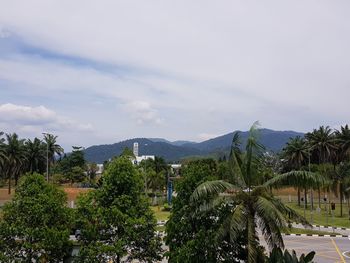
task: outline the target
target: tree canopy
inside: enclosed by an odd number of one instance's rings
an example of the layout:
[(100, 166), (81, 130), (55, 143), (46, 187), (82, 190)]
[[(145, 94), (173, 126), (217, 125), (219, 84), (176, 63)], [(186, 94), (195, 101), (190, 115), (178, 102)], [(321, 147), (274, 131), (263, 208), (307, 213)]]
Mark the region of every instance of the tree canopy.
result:
[(47, 183), (42, 175), (34, 173), (34, 174), (24, 176), (21, 180), (12, 201), (6, 204), (3, 209), (3, 218), (0, 224), (0, 256), (8, 262), (32, 262), (33, 259), (39, 262), (60, 262), (71, 253), (72, 244), (69, 238), (71, 223), (71, 213), (70, 209), (66, 207), (66, 197), (65, 193), (54, 186)]
[(80, 198), (77, 210), (78, 217), (77, 225), (81, 230), (81, 239), (82, 247), (78, 259), (79, 262), (108, 262), (111, 260), (114, 262), (123, 262), (127, 260), (136, 259), (147, 262), (152, 262), (160, 258), (160, 240), (155, 234), (156, 221), (149, 207), (149, 204), (142, 191), (142, 180), (140, 175), (131, 162), (128, 157), (119, 157), (110, 162), (107, 169), (104, 174), (101, 187)]

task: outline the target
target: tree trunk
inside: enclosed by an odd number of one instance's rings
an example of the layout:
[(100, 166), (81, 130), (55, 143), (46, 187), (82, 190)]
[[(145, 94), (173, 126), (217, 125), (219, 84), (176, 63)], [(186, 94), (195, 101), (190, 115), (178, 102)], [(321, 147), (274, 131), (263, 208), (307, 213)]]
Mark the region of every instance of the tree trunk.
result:
[(297, 190), (298, 198), (298, 205), (300, 208), (301, 203), (300, 205), (300, 199), (301, 193), (300, 192), (300, 188), (299, 186)]
[(307, 206), (307, 190), (305, 187), (304, 192), (304, 197), (305, 209)]
[(343, 191), (342, 187), (343, 187), (342, 183), (340, 180), (339, 185), (340, 201), (340, 217), (344, 216), (343, 215)]
[(8, 188), (8, 193), (10, 196), (11, 192), (11, 172), (12, 174), (11, 168), (9, 168), (7, 169), (8, 175), (8, 181), (9, 179)]
[(9, 175), (8, 181), (9, 179), (8, 189), (8, 193), (10, 196), (11, 192), (11, 176)]
[(320, 196), (321, 192), (320, 194), (321, 191), (319, 186), (318, 188), (318, 200), (319, 208), (321, 208), (321, 198)]

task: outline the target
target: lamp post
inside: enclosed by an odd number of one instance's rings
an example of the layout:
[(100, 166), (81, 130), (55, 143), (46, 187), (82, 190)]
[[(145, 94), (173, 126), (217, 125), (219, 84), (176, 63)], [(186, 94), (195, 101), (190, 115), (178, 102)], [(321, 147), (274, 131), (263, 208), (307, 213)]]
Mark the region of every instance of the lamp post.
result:
[[(311, 220), (311, 224), (313, 224), (313, 189), (312, 187), (314, 186), (311, 186), (311, 193), (310, 200), (311, 198), (310, 207), (310, 212)], [(309, 146), (308, 163), (308, 167), (309, 173), (311, 172), (311, 168), (310, 165), (311, 167), (310, 160), (311, 156), (310, 155), (310, 148)]]
[[(46, 156), (46, 179), (48, 183), (49, 181), (49, 148), (48, 141), (46, 141), (46, 151), (47, 149)], [(44, 135), (44, 139), (46, 135), (47, 136), (51, 135), (51, 134), (44, 132), (42, 134)]]

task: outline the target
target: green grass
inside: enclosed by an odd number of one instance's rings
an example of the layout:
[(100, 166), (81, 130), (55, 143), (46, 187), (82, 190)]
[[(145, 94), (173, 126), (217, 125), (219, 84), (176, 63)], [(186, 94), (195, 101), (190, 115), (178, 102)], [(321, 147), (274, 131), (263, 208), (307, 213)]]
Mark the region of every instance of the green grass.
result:
[[(334, 212), (334, 216), (333, 218), (331, 214), (328, 215), (328, 225), (327, 222), (327, 213), (326, 213), (324, 205), (321, 205), (321, 212), (319, 213), (315, 210), (318, 205), (316, 202), (314, 205), (313, 218), (313, 220), (311, 220), (311, 213), (309, 204), (307, 208), (305, 211), (305, 215), (306, 219), (312, 224), (317, 225), (327, 226), (325, 225), (332, 226), (350, 228), (350, 222), (348, 214), (348, 210), (347, 205), (343, 205), (343, 215), (344, 216), (340, 217), (340, 205), (336, 203), (336, 209)], [(296, 203), (287, 203), (287, 205), (297, 211), (300, 215), (304, 216), (304, 211), (303, 207), (299, 207)]]
[(162, 208), (157, 206), (152, 206), (151, 208), (154, 213), (157, 220), (157, 221), (161, 221), (168, 220), (169, 216), (170, 216), (170, 212), (168, 211), (162, 211)]
[(156, 231), (164, 232), (165, 230), (165, 226), (157, 226), (156, 229)]
[(324, 235), (328, 235), (332, 234), (339, 235), (339, 233), (335, 233), (331, 232), (321, 231), (313, 229), (295, 228), (290, 228), (292, 229), (286, 228), (288, 229), (282, 229), (281, 233), (298, 234), (309, 234)]

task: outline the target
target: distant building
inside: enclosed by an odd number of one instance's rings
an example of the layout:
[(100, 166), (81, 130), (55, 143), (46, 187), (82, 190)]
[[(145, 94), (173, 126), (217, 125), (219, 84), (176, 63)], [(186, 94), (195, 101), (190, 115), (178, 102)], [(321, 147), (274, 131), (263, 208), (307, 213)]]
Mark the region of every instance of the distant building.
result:
[(99, 176), (102, 175), (104, 168), (103, 164), (97, 164), (98, 171), (97, 169), (96, 174), (97, 175)]
[(136, 165), (140, 164), (141, 162), (141, 161), (149, 159), (155, 160), (155, 156), (153, 155), (143, 155), (139, 156), (139, 146), (138, 142), (134, 142), (133, 147), (133, 153), (135, 157), (135, 158), (132, 159), (132, 162)]
[(140, 156), (136, 156), (136, 160), (135, 158), (136, 164), (140, 164), (141, 162), (141, 161), (149, 159), (155, 160), (155, 156), (153, 155), (144, 155)]
[(139, 146), (138, 142), (134, 142), (133, 147), (133, 153), (135, 157), (138, 157), (139, 153)]

